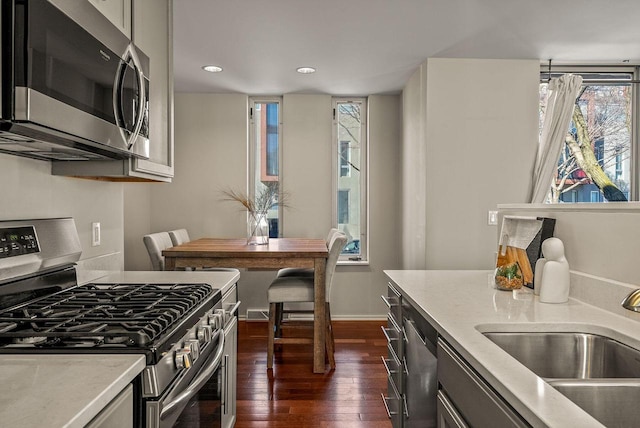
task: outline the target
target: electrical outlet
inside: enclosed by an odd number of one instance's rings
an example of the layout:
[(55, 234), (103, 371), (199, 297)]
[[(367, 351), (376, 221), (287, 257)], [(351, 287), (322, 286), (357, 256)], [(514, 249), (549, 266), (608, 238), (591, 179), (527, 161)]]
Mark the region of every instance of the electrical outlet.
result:
[(490, 211), (492, 210), (488, 211), (488, 225), (497, 225), (498, 223), (498, 211)]
[(92, 225), (92, 246), (99, 246), (101, 242), (101, 232), (100, 223), (98, 222), (93, 222)]

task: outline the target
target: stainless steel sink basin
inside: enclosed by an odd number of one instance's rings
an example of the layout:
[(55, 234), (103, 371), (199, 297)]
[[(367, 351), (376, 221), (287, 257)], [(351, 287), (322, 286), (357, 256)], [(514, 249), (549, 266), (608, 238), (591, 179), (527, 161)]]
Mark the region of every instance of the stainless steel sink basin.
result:
[(607, 427), (631, 427), (638, 426), (640, 419), (640, 382), (636, 380), (553, 380), (547, 381), (556, 389), (600, 422)]
[(580, 379), (609, 378), (640, 378), (640, 351), (607, 337), (598, 335), (585, 333), (543, 332), (485, 332), (484, 335), (540, 377), (547, 378)]
[(607, 427), (625, 427), (640, 426), (640, 351), (608, 337), (589, 333), (540, 332), (485, 332), (483, 334), (569, 399)]

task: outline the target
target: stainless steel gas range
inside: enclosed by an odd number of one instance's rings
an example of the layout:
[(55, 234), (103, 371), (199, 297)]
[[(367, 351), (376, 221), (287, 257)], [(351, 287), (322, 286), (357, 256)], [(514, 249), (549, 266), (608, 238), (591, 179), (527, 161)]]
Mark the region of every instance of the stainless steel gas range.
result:
[(148, 427), (162, 427), (233, 426), (235, 419), (235, 378), (237, 335), (236, 311), (238, 307), (235, 285), (226, 291), (224, 297), (219, 290), (206, 283), (91, 283), (78, 285), (75, 264), (82, 253), (73, 218), (0, 222), (0, 354), (62, 353), (137, 354), (146, 356), (146, 367), (133, 383), (133, 426)]

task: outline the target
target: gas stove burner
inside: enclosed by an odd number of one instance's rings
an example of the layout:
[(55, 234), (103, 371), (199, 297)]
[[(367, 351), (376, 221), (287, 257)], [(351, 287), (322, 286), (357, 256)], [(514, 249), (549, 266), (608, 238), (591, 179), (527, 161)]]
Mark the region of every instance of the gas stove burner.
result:
[(60, 349), (83, 348), (94, 348), (99, 346), (103, 344), (102, 338), (93, 338), (87, 337), (89, 338), (72, 339), (50, 338), (46, 341), (35, 345), (37, 348), (44, 349)]
[(2, 333), (10, 331), (16, 328), (17, 326), (17, 324), (13, 322), (0, 322), (0, 333)]
[(15, 344), (19, 345), (23, 344), (32, 345), (42, 344), (48, 341), (50, 339), (47, 337), (32, 336), (28, 336), (26, 337), (18, 337), (14, 338), (12, 342)]
[(111, 345), (122, 344), (126, 345), (129, 344), (133, 344), (133, 342), (131, 338), (127, 336), (117, 336), (113, 337), (108, 337), (104, 339), (104, 344)]
[(175, 332), (180, 324), (193, 316), (202, 316), (206, 309), (202, 309), (204, 302), (211, 301), (215, 291), (209, 284), (89, 284), (68, 288), (0, 312), (0, 348), (4, 345), (18, 346), (57, 347), (126, 347), (151, 348), (164, 341)]

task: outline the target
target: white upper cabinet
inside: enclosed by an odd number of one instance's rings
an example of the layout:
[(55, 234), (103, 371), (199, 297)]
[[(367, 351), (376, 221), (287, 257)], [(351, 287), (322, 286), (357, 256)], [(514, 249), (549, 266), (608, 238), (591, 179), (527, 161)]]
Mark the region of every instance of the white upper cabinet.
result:
[(173, 177), (173, 61), (172, 46), (172, 0), (135, 0), (133, 4), (133, 41), (137, 47), (149, 56), (150, 60), (149, 128), (150, 154), (149, 160), (137, 160), (133, 161), (137, 170), (141, 173), (148, 173), (166, 177)]
[(132, 0), (87, 0), (92, 4), (129, 38), (131, 38), (131, 13), (132, 9), (131, 4)]

